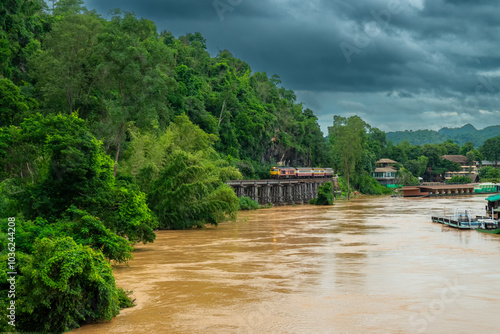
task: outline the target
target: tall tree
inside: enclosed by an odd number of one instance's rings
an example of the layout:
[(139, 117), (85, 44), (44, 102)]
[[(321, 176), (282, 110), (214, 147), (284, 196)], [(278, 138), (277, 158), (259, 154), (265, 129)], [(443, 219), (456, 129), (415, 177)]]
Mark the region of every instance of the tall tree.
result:
[(158, 124), (162, 115), (168, 114), (166, 96), (172, 84), (168, 77), (168, 66), (171, 54), (166, 45), (157, 43), (156, 27), (151, 21), (144, 19), (138, 20), (134, 14), (115, 11), (113, 18), (107, 25), (102, 34), (98, 35), (98, 43), (95, 49), (96, 55), (101, 61), (97, 68), (102, 89), (107, 92), (106, 103), (110, 125), (114, 128), (116, 137), (116, 147), (114, 171), (115, 177), (123, 139), (128, 126), (134, 123), (139, 127), (152, 126)]
[(8, 79), (0, 79), (0, 126), (18, 125), (26, 115), (32, 103), (22, 95), (19, 88), (13, 82)]
[(51, 19), (45, 11), (47, 7), (45, 0), (9, 0), (7, 1), (0, 1), (0, 75), (10, 79), (17, 85), (21, 85), (22, 81), (29, 79), (27, 64), (27, 58), (41, 45), (37, 39), (46, 31), (50, 29), (50, 25)]
[(30, 66), (37, 81), (36, 87), (42, 96), (46, 108), (58, 111), (65, 111), (69, 114), (85, 105), (89, 104), (92, 99), (91, 95), (95, 86), (95, 66), (92, 62), (91, 57), (97, 42), (97, 36), (103, 24), (102, 20), (94, 15), (73, 15), (66, 15), (53, 25), (53, 29), (45, 36), (42, 50), (37, 51), (30, 60)]
[(456, 155), (460, 154), (460, 146), (450, 139), (441, 144), (441, 146), (443, 146), (446, 153), (444, 154), (452, 155)]
[(334, 118), (333, 126), (329, 128), (329, 137), (334, 153), (340, 161), (339, 167), (344, 174), (347, 182), (348, 192), (348, 199), (350, 199), (350, 174), (355, 170), (357, 165), (361, 162), (363, 155), (363, 145), (366, 135), (367, 124), (358, 116), (352, 116), (347, 118), (336, 115)]
[[(37, 169), (31, 168), (35, 174), (30, 177), (34, 180), (25, 187), (25, 191), (14, 196), (22, 203), (24, 217), (31, 219), (41, 217), (54, 220), (61, 216), (72, 204), (103, 220), (107, 228), (132, 242), (152, 242), (155, 237), (154, 230), (157, 226), (157, 220), (147, 206), (145, 194), (132, 186), (114, 178), (112, 172), (112, 160), (106, 155), (101, 143), (90, 132), (83, 121), (74, 114), (67, 116), (59, 115), (46, 117), (36, 114), (25, 120), (21, 125), (21, 137), (10, 146), (30, 147), (25, 145), (30, 142), (37, 154), (36, 161), (42, 161), (43, 166)], [(26, 161), (23, 165), (30, 163)]]
[(480, 151), (486, 159), (490, 160), (491, 161), (495, 161), (495, 166), (500, 158), (500, 136), (496, 136), (498, 137), (491, 138), (485, 141), (483, 145), (481, 146)]
[(86, 10), (84, 6), (84, 1), (82, 0), (60, 0), (56, 1), (52, 0), (52, 11), (53, 15), (79, 14)]
[(461, 148), (460, 150), (460, 154), (466, 156), (466, 154), (470, 151), (474, 150), (474, 143), (470, 142), (466, 142)]
[(141, 188), (148, 193), (149, 204), (159, 218), (161, 228), (168, 229), (181, 229), (196, 226), (202, 226), (207, 223), (216, 225), (228, 217), (234, 217), (238, 208), (238, 200), (234, 193), (224, 182), (230, 179), (240, 178), (241, 174), (233, 167), (229, 166), (227, 162), (221, 159), (212, 146), (217, 137), (206, 133), (190, 121), (186, 115), (180, 115), (175, 120), (160, 137), (149, 134), (136, 134), (128, 152), (129, 158), (119, 170), (133, 174)]

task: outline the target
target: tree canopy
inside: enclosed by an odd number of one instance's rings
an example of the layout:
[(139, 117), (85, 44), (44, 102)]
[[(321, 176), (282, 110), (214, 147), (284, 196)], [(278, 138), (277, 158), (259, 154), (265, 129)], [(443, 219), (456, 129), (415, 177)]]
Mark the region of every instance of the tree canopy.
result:
[(491, 138), (485, 141), (483, 145), (481, 146), (480, 151), (486, 159), (492, 161), (496, 163), (500, 158), (500, 136), (496, 136), (498, 137)]
[(350, 197), (350, 174), (355, 171), (356, 165), (360, 163), (363, 157), (363, 145), (367, 138), (366, 131), (367, 125), (359, 116), (353, 116), (346, 118), (338, 116), (334, 116), (334, 122), (333, 126), (329, 128), (329, 136), (334, 155), (339, 161), (338, 166), (343, 173), (345, 173), (347, 184), (348, 192), (347, 196)]

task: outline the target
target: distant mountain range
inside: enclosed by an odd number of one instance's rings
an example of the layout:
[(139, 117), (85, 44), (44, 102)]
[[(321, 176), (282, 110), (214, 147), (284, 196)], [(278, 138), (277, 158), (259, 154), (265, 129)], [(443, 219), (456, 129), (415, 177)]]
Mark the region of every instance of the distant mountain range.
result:
[(414, 145), (418, 145), (440, 143), (450, 139), (461, 146), (467, 142), (473, 142), (475, 147), (477, 148), (483, 144), (485, 140), (500, 135), (500, 125), (490, 126), (480, 130), (476, 129), (472, 124), (467, 124), (459, 128), (443, 128), (438, 131), (427, 130), (387, 132), (387, 141), (392, 140), (395, 145), (405, 140)]

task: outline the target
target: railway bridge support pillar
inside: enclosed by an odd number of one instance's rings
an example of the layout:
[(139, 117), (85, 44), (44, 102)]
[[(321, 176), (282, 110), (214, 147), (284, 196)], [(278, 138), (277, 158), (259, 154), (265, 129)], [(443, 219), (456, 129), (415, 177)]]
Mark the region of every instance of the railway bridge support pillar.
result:
[(271, 203), (275, 205), (284, 205), (308, 203), (311, 199), (316, 197), (319, 186), (327, 182), (332, 182), (334, 186), (334, 192), (339, 193), (338, 181), (337, 178), (319, 178), (317, 179), (289, 179), (251, 180), (233, 180), (225, 183), (233, 188), (238, 197), (242, 197), (247, 196), (262, 205)]

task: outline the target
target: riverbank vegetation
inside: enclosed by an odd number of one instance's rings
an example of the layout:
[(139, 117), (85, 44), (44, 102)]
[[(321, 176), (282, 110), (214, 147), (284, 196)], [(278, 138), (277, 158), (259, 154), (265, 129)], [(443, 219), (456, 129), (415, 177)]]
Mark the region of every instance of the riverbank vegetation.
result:
[(334, 204), (334, 200), (333, 191), (334, 191), (332, 182), (326, 182), (326, 183), (319, 187), (318, 188), (318, 197), (310, 200), (310, 204), (319, 205), (332, 205)]
[(244, 210), (242, 211), (249, 210), (255, 210), (259, 209), (259, 205), (258, 202), (255, 201), (250, 198), (251, 197), (246, 196), (244, 197), (240, 197), (239, 200), (239, 210)]
[[(329, 128), (329, 138), (334, 168), (342, 174), (344, 182), (340, 182), (341, 189), (344, 184), (346, 189), (342, 189), (342, 193), (349, 194), (351, 187), (365, 194), (382, 194), (390, 192), (386, 187), (380, 186), (371, 176), (376, 167), (376, 161), (382, 158), (392, 159), (398, 163), (394, 166), (398, 169), (395, 182), (402, 185), (415, 185), (419, 183), (419, 178), (427, 182), (443, 182), (445, 173), (451, 171), (462, 171), (462, 165), (441, 157), (445, 155), (462, 155), (467, 158), (467, 162), (471, 170), (475, 163), (485, 160), (497, 162), (500, 156), (500, 136), (494, 137), (487, 140), (479, 148), (475, 148), (473, 142), (467, 142), (462, 147), (450, 140), (437, 144), (411, 145), (406, 140), (396, 145), (386, 139), (386, 134), (378, 129), (372, 127), (357, 116), (346, 118), (335, 115), (333, 126)], [(494, 180), (500, 175), (499, 169), (492, 167), (483, 167), (480, 171), (479, 175), (483, 181)]]
[[(0, 307), (5, 310), (9, 304), (7, 272), (17, 272), (15, 300), (16, 331), (63, 332), (90, 322), (111, 319), (123, 307), (132, 305), (128, 294), (116, 286), (110, 264), (130, 261), (135, 244), (154, 242), (156, 229), (184, 229), (215, 225), (235, 217), (238, 210), (255, 208), (255, 202), (238, 198), (225, 181), (243, 178), (268, 178), (270, 167), (280, 162), (293, 166), (334, 167), (343, 177), (338, 183), (347, 196), (355, 189), (367, 194), (382, 194), (390, 192), (371, 177), (376, 161), (382, 157), (396, 159), (408, 172), (403, 179), (422, 176), (430, 180), (450, 167), (438, 157), (462, 150), (470, 157), (497, 157), (494, 142), (485, 142), (483, 152), (467, 144), (461, 148), (452, 142), (412, 147), (406, 141), (394, 146), (379, 129), (373, 128), (358, 117), (335, 117), (328, 139), (323, 136), (313, 111), (297, 103), (295, 93), (282, 86), (279, 76), (253, 72), (248, 64), (224, 50), (212, 57), (207, 51), (206, 41), (199, 32), (176, 37), (167, 31), (158, 32), (153, 22), (117, 10), (107, 19), (82, 7), (82, 0), (59, 0), (50, 11), (43, 0), (13, 0), (0, 3), (0, 235)], [(324, 188), (317, 201), (331, 203), (331, 188)], [(8, 217), (15, 217), (15, 233), (8, 235)], [(5, 317), (0, 320), (0, 331), (13, 331)], [(15, 269), (6, 267), (15, 249)]]
[[(15, 0), (0, 3), (0, 207), (2, 242), (0, 251), (1, 283), (0, 307), (6, 309), (10, 302), (8, 295), (7, 264), (14, 247), (8, 247), (8, 217), (15, 218), (15, 233), (11, 234), (15, 244), (16, 265), (16, 331), (62, 332), (89, 322), (110, 319), (118, 313), (120, 307), (132, 305), (126, 293), (116, 287), (110, 263), (131, 260), (134, 243), (154, 242), (156, 229), (183, 229), (219, 223), (234, 218), (240, 206), (239, 200), (225, 181), (242, 178), (267, 178), (270, 167), (280, 160), (290, 165), (327, 166), (331, 164), (327, 145), (313, 112), (296, 102), (295, 93), (281, 86), (280, 77), (252, 71), (249, 65), (225, 50), (213, 57), (206, 51), (206, 41), (199, 32), (175, 38), (169, 31), (158, 32), (153, 22), (116, 10), (108, 20), (83, 7), (81, 0), (59, 0), (50, 12), (43, 0)], [(12, 331), (4, 316), (0, 321), (0, 331)]]

